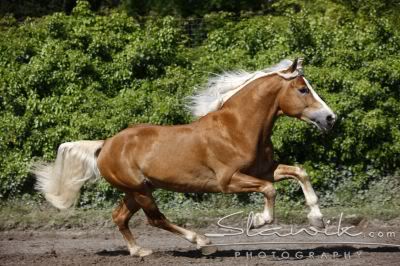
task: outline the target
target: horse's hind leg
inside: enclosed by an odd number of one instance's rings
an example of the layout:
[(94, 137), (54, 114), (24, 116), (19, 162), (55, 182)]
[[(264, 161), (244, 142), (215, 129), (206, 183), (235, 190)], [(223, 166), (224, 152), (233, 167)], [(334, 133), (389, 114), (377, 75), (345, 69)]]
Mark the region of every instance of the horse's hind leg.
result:
[(146, 256), (152, 253), (152, 251), (148, 249), (143, 248), (137, 245), (131, 232), (129, 228), (129, 221), (133, 214), (138, 211), (141, 207), (135, 200), (132, 195), (127, 194), (124, 199), (120, 202), (119, 206), (114, 210), (112, 216), (115, 223), (118, 227), (120, 231), (127, 243), (128, 248), (132, 256)]
[(135, 193), (135, 200), (139, 203), (146, 215), (148, 219), (150, 225), (164, 229), (180, 236), (192, 243), (196, 244), (198, 248), (202, 248), (202, 251), (206, 253), (213, 253), (215, 250), (209, 247), (203, 248), (206, 244), (207, 245), (211, 243), (211, 241), (203, 235), (197, 233), (183, 228), (172, 223), (160, 212), (150, 191), (149, 190), (139, 193)]

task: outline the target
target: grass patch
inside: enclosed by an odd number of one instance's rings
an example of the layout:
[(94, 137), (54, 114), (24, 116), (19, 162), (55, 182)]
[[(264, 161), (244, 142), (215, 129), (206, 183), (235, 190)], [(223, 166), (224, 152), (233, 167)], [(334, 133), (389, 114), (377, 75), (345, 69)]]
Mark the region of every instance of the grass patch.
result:
[(112, 225), (110, 210), (104, 209), (71, 209), (63, 211), (60, 211), (46, 204), (42, 204), (32, 203), (26, 204), (16, 201), (2, 203), (0, 207), (0, 230), (17, 229), (53, 229), (83, 227), (106, 227)]
[[(39, 229), (43, 230), (52, 229), (64, 229), (77, 228), (81, 229), (114, 228), (115, 226), (111, 219), (111, 215), (113, 207), (101, 208), (79, 208), (62, 211), (57, 210), (46, 203), (15, 201), (8, 201), (0, 203), (0, 230), (16, 230)], [(262, 206), (258, 205), (236, 206), (223, 207), (204, 202), (199, 204), (186, 204), (180, 207), (161, 208), (162, 212), (172, 221), (177, 224), (192, 227), (205, 227), (211, 224), (216, 224), (217, 220), (229, 214), (241, 211), (243, 212), (226, 220), (230, 223), (241, 224), (246, 224), (247, 215), (252, 211), (256, 212), (262, 210)], [(344, 220), (377, 219), (383, 221), (391, 220), (400, 216), (400, 205), (388, 204), (382, 206), (364, 205), (349, 207), (331, 207), (321, 208), (326, 219), (337, 220), (342, 212)], [(276, 222), (280, 223), (297, 224), (302, 224), (307, 223), (307, 207), (298, 204), (292, 205), (288, 203), (278, 203), (275, 210)], [(143, 212), (138, 212), (131, 221), (131, 224), (139, 224), (146, 220)]]

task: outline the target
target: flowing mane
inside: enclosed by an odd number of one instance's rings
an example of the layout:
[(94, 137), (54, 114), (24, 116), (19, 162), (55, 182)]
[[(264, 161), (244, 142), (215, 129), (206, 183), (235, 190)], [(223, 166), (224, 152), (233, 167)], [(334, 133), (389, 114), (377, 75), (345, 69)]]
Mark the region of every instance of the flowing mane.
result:
[(219, 110), (227, 100), (241, 89), (254, 80), (264, 76), (270, 75), (288, 68), (293, 63), (291, 60), (285, 59), (277, 64), (260, 71), (248, 72), (243, 70), (237, 71), (227, 72), (211, 77), (203, 88), (200, 88), (192, 97), (188, 97), (186, 106), (193, 115), (197, 117), (201, 117), (213, 111)]

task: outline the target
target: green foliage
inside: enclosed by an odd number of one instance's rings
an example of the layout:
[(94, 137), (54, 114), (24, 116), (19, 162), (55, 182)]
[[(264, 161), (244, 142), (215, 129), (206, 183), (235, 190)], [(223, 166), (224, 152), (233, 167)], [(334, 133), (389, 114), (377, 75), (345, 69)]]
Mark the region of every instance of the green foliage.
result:
[[(318, 92), (339, 116), (338, 121), (330, 135), (323, 135), (305, 123), (289, 118), (282, 118), (277, 121), (273, 136), (277, 159), (286, 164), (302, 163), (309, 172), (316, 189), (326, 196), (327, 201), (334, 203), (335, 193), (345, 199), (348, 195), (337, 190), (343, 182), (362, 194), (379, 176), (395, 174), (400, 162), (400, 102), (400, 36), (396, 22), (396, 14), (387, 10), (385, 5), (371, 5), (371, 12), (367, 13), (364, 5), (350, 7), (348, 1), (317, 1), (311, 5), (307, 2), (280, 1), (271, 5), (271, 14), (260, 16), (244, 16), (237, 21), (228, 13), (213, 13), (204, 17), (203, 26), (208, 36), (195, 47), (188, 45), (192, 36), (181, 27), (181, 21), (173, 17), (151, 18), (140, 24), (124, 12), (112, 10), (106, 15), (100, 15), (91, 11), (86, 1), (79, 1), (71, 16), (59, 13), (18, 23), (11, 17), (2, 17), (0, 23), (0, 114), (0, 198), (10, 198), (33, 191), (34, 179), (26, 172), (32, 160), (42, 157), (46, 160), (54, 159), (56, 149), (62, 142), (85, 139), (105, 139), (131, 124), (143, 123), (170, 124), (188, 123), (193, 118), (184, 110), (183, 98), (192, 93), (194, 87), (205, 82), (209, 74), (241, 68), (251, 70), (261, 69), (282, 59), (304, 56), (306, 60), (306, 75)], [(119, 195), (104, 182), (86, 187), (80, 205), (95, 204)], [(158, 191), (157, 195), (165, 205), (170, 199), (181, 203), (187, 196)], [(279, 190), (292, 197), (302, 192), (296, 184), (278, 185)], [(259, 198), (252, 195), (246, 200), (259, 202)], [(238, 202), (247, 199), (239, 196)]]
[(130, 15), (146, 15), (150, 14), (184, 16), (182, 17), (195, 16), (200, 16), (217, 10), (221, 10), (238, 13), (242, 11), (261, 11), (265, 9), (269, 6), (269, 1), (257, 0), (218, 0), (196, 1), (174, 0), (121, 0), (122, 6)]

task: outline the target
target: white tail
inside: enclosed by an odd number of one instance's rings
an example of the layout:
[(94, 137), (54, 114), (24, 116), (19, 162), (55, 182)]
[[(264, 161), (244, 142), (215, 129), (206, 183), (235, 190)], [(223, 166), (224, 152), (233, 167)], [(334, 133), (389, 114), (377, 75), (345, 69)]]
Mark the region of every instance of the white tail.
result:
[(80, 188), (84, 185), (84, 183), (91, 179), (96, 180), (100, 175), (96, 161), (99, 149), (103, 146), (104, 140), (97, 141), (80, 141), (63, 143), (58, 150), (55, 163), (49, 163), (37, 162), (32, 165), (31, 172), (35, 174), (37, 179), (36, 188), (42, 192), (47, 200), (58, 209), (67, 209), (73, 205), (79, 195)]

